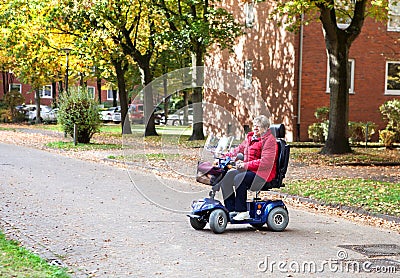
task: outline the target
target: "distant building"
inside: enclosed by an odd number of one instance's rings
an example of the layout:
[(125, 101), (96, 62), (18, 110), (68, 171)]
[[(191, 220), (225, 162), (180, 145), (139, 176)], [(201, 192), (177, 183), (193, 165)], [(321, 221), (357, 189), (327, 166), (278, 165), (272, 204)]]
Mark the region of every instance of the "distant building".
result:
[[(241, 23), (246, 24), (246, 34), (238, 39), (233, 53), (215, 50), (206, 62), (207, 66), (221, 68), (242, 76), (243, 86), (251, 86), (256, 94), (260, 95), (267, 104), (275, 123), (285, 123), (287, 130), (287, 140), (308, 141), (308, 126), (316, 121), (314, 113), (317, 108), (324, 106), (329, 106), (328, 64), (321, 24), (319, 21), (303, 27), (302, 32), (290, 33), (269, 17), (273, 10), (273, 4), (268, 1), (262, 2), (230, 0), (224, 0), (221, 5), (233, 12), (236, 17)], [(349, 121), (366, 122), (370, 121), (378, 124), (379, 129), (386, 127), (378, 108), (386, 101), (396, 98), (400, 100), (400, 6), (397, 12), (391, 13), (391, 18), (388, 23), (379, 23), (370, 18), (366, 19), (361, 33), (351, 46), (349, 57), (349, 64), (351, 79), (350, 90)], [(220, 103), (220, 105), (231, 106), (229, 110), (235, 110), (233, 102)], [(218, 102), (218, 100), (206, 95), (209, 102)], [(244, 118), (241, 124), (249, 124), (249, 120)]]
[[(0, 100), (3, 100), (4, 94), (11, 90), (16, 90), (23, 94), (25, 98), (25, 104), (35, 104), (35, 94), (29, 84), (24, 84), (17, 79), (18, 78), (13, 77), (11, 73), (2, 73), (0, 80)], [(41, 97), (40, 104), (52, 106), (59, 96), (60, 91), (59, 88), (58, 83), (54, 83), (43, 86), (40, 90), (40, 95)], [(100, 91), (101, 97), (101, 103), (113, 102), (113, 89), (104, 89), (104, 81), (102, 81), (102, 87)], [(95, 80), (87, 80), (87, 86), (88, 92), (92, 95), (93, 99), (99, 99), (99, 91)], [(70, 87), (77, 84), (74, 83), (70, 83), (69, 86)], [(118, 101), (118, 93), (116, 96)]]

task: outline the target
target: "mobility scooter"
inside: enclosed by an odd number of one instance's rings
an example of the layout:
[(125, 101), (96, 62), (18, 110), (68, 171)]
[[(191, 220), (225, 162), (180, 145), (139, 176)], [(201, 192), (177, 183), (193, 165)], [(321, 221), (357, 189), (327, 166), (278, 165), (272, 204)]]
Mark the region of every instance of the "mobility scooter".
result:
[[(290, 150), (290, 146), (284, 141), (285, 132), (285, 128), (282, 123), (277, 125), (271, 125), (270, 129), (276, 138), (278, 147), (277, 170), (276, 177), (271, 181), (265, 183), (261, 190), (255, 193), (255, 197), (251, 201), (247, 201), (248, 210), (250, 214), (250, 218), (242, 221), (235, 221), (223, 204), (218, 200), (215, 199), (215, 191), (210, 191), (209, 197), (193, 201), (191, 206), (192, 210), (188, 215), (190, 219), (190, 223), (193, 228), (197, 230), (202, 230), (209, 222), (210, 229), (217, 234), (223, 233), (226, 229), (228, 222), (232, 224), (249, 224), (255, 228), (259, 229), (265, 225), (272, 231), (282, 231), (287, 227), (289, 220), (288, 210), (282, 200), (268, 200), (259, 198), (260, 191), (267, 191), (273, 188), (277, 188), (284, 187), (283, 180), (286, 174), (288, 166)], [(229, 159), (220, 159), (218, 166), (222, 171), (226, 171), (232, 167), (233, 161)]]

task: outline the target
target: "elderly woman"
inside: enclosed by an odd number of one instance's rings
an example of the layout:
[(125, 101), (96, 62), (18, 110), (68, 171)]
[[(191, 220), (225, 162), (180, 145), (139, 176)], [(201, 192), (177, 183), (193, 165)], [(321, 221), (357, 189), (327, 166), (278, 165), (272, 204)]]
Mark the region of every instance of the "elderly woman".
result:
[(276, 176), (276, 163), (278, 147), (276, 140), (269, 129), (270, 124), (269, 119), (262, 115), (257, 117), (253, 121), (252, 132), (248, 133), (246, 138), (238, 147), (224, 156), (236, 157), (238, 153), (242, 153), (245, 159), (236, 161), (236, 169), (228, 171), (222, 180), (212, 188), (217, 191), (221, 188), (226, 208), (235, 215), (232, 219), (239, 221), (251, 218), (247, 209), (247, 190), (257, 191), (261, 189), (265, 183), (270, 181)]

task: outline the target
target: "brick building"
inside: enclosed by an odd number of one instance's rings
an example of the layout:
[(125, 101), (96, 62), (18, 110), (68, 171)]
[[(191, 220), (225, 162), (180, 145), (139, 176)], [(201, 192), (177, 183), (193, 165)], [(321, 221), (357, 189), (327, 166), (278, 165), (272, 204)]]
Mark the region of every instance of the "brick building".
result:
[[(243, 76), (244, 80), (248, 79), (251, 83), (255, 93), (260, 95), (267, 105), (270, 111), (274, 122), (284, 122), (287, 128), (287, 140), (308, 140), (308, 126), (316, 121), (314, 113), (317, 108), (324, 106), (329, 106), (328, 64), (321, 24), (319, 21), (303, 27), (301, 31), (295, 34), (287, 32), (283, 27), (279, 27), (280, 19), (272, 20), (269, 16), (273, 10), (273, 4), (267, 1), (263, 2), (229, 0), (225, 0), (222, 5), (233, 12), (240, 22), (246, 24), (246, 34), (238, 39), (233, 53), (216, 51), (207, 61), (207, 66), (220, 67)], [(385, 126), (378, 108), (386, 101), (396, 98), (400, 99), (400, 81), (390, 81), (390, 77), (400, 76), (400, 8), (398, 13), (392, 15), (392, 20), (387, 23), (379, 23), (370, 18), (366, 19), (361, 33), (350, 48), (349, 61), (351, 80), (349, 106), (349, 120), (359, 122), (375, 122), (381, 130)]]
[[(32, 90), (32, 88), (29, 84), (25, 84), (16, 79), (12, 74), (8, 73), (3, 73), (0, 82), (0, 100), (3, 99), (5, 91), (16, 90), (23, 94), (25, 98), (25, 104), (35, 104), (35, 94)], [(57, 101), (59, 94), (59, 87), (57, 83), (53, 83), (44, 86), (40, 91), (41, 99), (39, 104), (44, 105), (53, 106), (54, 102)], [(102, 87), (100, 91), (101, 97), (101, 103), (106, 103), (107, 101), (111, 105), (113, 101), (113, 93), (111, 89), (104, 89), (104, 81), (102, 81)], [(99, 99), (99, 92), (97, 84), (95, 79), (93, 80), (87, 80), (87, 86), (88, 90), (94, 99)], [(79, 84), (74, 82), (71, 77), (69, 86), (77, 85)]]

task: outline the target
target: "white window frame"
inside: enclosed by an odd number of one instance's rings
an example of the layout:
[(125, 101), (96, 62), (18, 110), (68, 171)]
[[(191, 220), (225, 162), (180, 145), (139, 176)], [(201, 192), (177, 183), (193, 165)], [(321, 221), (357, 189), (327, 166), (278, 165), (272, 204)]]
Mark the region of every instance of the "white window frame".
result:
[[(399, 0), (389, 0), (388, 20), (387, 25), (387, 31), (391, 31), (400, 32), (400, 2), (397, 1)], [(396, 5), (393, 9), (393, 2), (396, 2)], [(392, 25), (392, 21), (393, 22), (395, 23), (393, 27)]]
[[(20, 94), (21, 92), (22, 94), (22, 84), (15, 83), (11, 83), (10, 85), (9, 83), (9, 91), (14, 90), (18, 90)], [(19, 88), (16, 88), (17, 87)]]
[[(394, 63), (399, 65), (400, 67), (400, 61), (388, 61), (386, 62), (385, 79), (385, 95), (400, 95), (400, 88), (398, 89), (388, 89), (388, 78), (389, 68), (389, 64), (394, 64)], [(400, 71), (399, 69), (399, 73), (400, 75)]]
[[(348, 62), (351, 63), (350, 66), (350, 79), (349, 94), (355, 94), (354, 87), (354, 82), (355, 64), (355, 59), (348, 59)], [(329, 83), (330, 75), (329, 60), (328, 58), (327, 66), (327, 70), (326, 87), (326, 93), (330, 93), (330, 81)]]
[(244, 12), (245, 10), (245, 26), (249, 28), (253, 27), (255, 20), (254, 2), (254, 0), (245, 3)]
[(95, 95), (96, 91), (94, 86), (87, 86), (87, 88), (88, 96), (92, 98), (93, 99), (94, 99), (96, 94)]
[[(49, 99), (53, 97), (52, 94), (52, 85), (45, 85), (41, 90), (40, 88), (39, 94), (40, 92), (40, 97), (43, 98), (49, 98)], [(45, 94), (45, 92), (50, 92), (50, 94)], [(46, 89), (47, 87), (47, 91)]]
[[(107, 100), (113, 100), (113, 89), (107, 89)], [(116, 100), (118, 100), (118, 92), (117, 90)]]
[(252, 87), (252, 77), (253, 65), (253, 61), (251, 60), (246, 60), (244, 63), (244, 81), (243, 85), (245, 89), (251, 89)]

